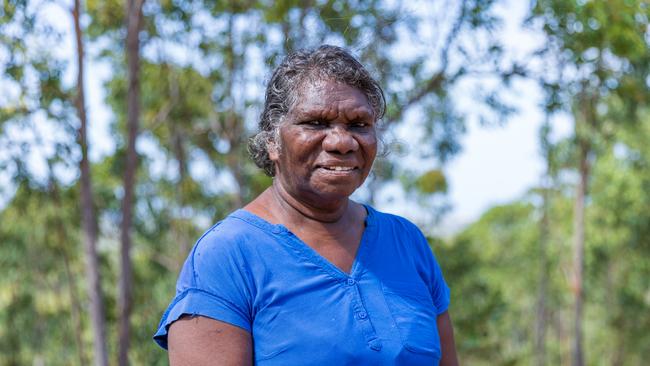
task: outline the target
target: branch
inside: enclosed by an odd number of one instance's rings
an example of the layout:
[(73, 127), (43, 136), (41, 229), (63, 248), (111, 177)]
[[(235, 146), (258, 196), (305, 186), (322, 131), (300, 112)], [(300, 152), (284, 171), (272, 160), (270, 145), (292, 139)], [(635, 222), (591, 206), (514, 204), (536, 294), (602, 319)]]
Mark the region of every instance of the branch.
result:
[(441, 52), (441, 65), (439, 70), (428, 80), (426, 84), (407, 99), (405, 103), (401, 105), (399, 110), (392, 120), (399, 120), (406, 110), (434, 91), (439, 90), (450, 81), (456, 80), (467, 72), (461, 67), (455, 74), (450, 77), (447, 76), (449, 61), (449, 54), (453, 44), (459, 35), (467, 15), (467, 0), (463, 0), (461, 4), (460, 12), (457, 17), (447, 36)]

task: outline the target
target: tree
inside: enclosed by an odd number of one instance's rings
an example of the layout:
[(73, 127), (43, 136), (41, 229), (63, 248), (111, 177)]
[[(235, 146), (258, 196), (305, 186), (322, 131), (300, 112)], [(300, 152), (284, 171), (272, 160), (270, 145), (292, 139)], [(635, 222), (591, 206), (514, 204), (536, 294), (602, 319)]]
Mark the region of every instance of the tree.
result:
[(86, 275), (88, 283), (88, 293), (90, 301), (90, 313), (92, 321), (94, 338), (94, 349), (95, 365), (100, 366), (108, 365), (105, 318), (105, 314), (103, 302), (103, 293), (101, 287), (97, 249), (97, 222), (93, 200), (92, 182), (88, 152), (87, 128), (88, 124), (86, 110), (84, 80), (84, 69), (85, 59), (83, 33), (80, 23), (80, 19), (82, 12), (80, 0), (75, 0), (72, 12), (77, 51), (77, 75), (75, 105), (79, 121), (78, 142), (81, 152), (81, 158), (79, 164), (79, 169), (81, 174), (80, 183), (80, 196), (82, 216), (82, 224), (84, 236), (84, 245), (86, 260)]
[(536, 282), (538, 262), (535, 256), (540, 235), (536, 217), (538, 213), (537, 208), (525, 199), (508, 204), (493, 207), (447, 243), (433, 240), (432, 245), (451, 288), (452, 305), (450, 309), (457, 335), (459, 354), (463, 363), (477, 365), (510, 365), (526, 363), (531, 357), (533, 338), (534, 318), (529, 315), (535, 304), (535, 293), (527, 290)]
[[(650, 151), (647, 142), (650, 137), (650, 115), (645, 107), (637, 124), (616, 129), (601, 154), (593, 170), (592, 187), (593, 195), (588, 227), (594, 234), (591, 240), (592, 254), (590, 258), (592, 269), (587, 272), (589, 282), (593, 288), (592, 295), (594, 302), (601, 304), (602, 310), (597, 313), (600, 329), (605, 329), (608, 336), (606, 341), (603, 333), (591, 338), (591, 343), (603, 345), (604, 351), (600, 353), (610, 365), (643, 364), (649, 355), (646, 345), (650, 339), (645, 329), (650, 325), (650, 305), (644, 297), (649, 287), (644, 279), (650, 275), (650, 268), (647, 264), (647, 259), (650, 255), (650, 243), (648, 239), (650, 218), (648, 214), (650, 178), (648, 167), (650, 163)], [(614, 100), (609, 103), (609, 118), (617, 119), (625, 116), (625, 101)]]
[(129, 365), (128, 354), (130, 342), (130, 321), (132, 306), (132, 275), (131, 250), (132, 244), (131, 233), (136, 170), (138, 161), (136, 146), (140, 114), (140, 45), (139, 36), (142, 23), (144, 0), (129, 0), (127, 4), (126, 21), (127, 34), (126, 43), (128, 91), (127, 96), (127, 119), (128, 141), (126, 152), (126, 160), (123, 185), (124, 193), (122, 204), (121, 244), (120, 261), (121, 267), (119, 287), (120, 291), (119, 306), (119, 332), (118, 365), (123, 366)]
[(551, 96), (552, 107), (561, 107), (572, 112), (574, 119), (574, 137), (576, 156), (576, 167), (579, 177), (576, 186), (573, 223), (574, 265), (572, 286), (575, 299), (573, 332), (574, 336), (572, 365), (584, 366), (583, 334), (585, 251), (585, 214), (590, 176), (597, 152), (597, 141), (607, 133), (603, 130), (607, 99), (614, 96), (629, 101), (626, 109), (629, 123), (636, 120), (636, 109), (638, 104), (646, 104), (648, 100), (648, 88), (643, 75), (647, 75), (650, 46), (645, 36), (648, 26), (649, 11), (646, 1), (626, 1), (590, 2), (550, 0), (539, 0), (534, 2), (533, 19), (547, 35), (548, 43), (543, 53), (558, 60), (558, 78), (553, 80), (545, 78), (543, 82)]
[(535, 332), (535, 362), (537, 366), (542, 366), (546, 365), (547, 354), (546, 349), (546, 341), (548, 314), (547, 303), (549, 270), (548, 247), (550, 243), (550, 213), (552, 182), (554, 175), (554, 166), (552, 157), (553, 153), (553, 147), (550, 138), (551, 126), (547, 115), (546, 120), (540, 132), (541, 151), (546, 165), (546, 169), (543, 176), (540, 189), (542, 201), (539, 234), (539, 262), (538, 289), (536, 309)]
[[(14, 365), (41, 361), (45, 359), (64, 364), (74, 362), (75, 355), (80, 363), (86, 363), (82, 309), (85, 301), (78, 294), (78, 279), (83, 277), (77, 269), (78, 236), (74, 225), (82, 220), (78, 215), (78, 197), (64, 171), (76, 170), (79, 160), (76, 155), (78, 127), (74, 124), (73, 90), (64, 84), (63, 75), (67, 65), (50, 45), (61, 42), (61, 29), (56, 28), (43, 13), (62, 10), (54, 4), (38, 2), (13, 1), (3, 3), (0, 13), (0, 51), (3, 55), (1, 84), (3, 97), (0, 103), (0, 167), (10, 177), (7, 186), (15, 189), (14, 197), (3, 211), (1, 234), (8, 255), (6, 265), (15, 275), (2, 285), (2, 294), (10, 294), (10, 301), (3, 304), (3, 326), (8, 332), (1, 337), (10, 339), (3, 343), (4, 353), (10, 355), (3, 361)], [(64, 343), (76, 351), (66, 354), (51, 351)], [(51, 334), (48, 340), (41, 336), (43, 332)], [(2, 194), (12, 194), (9, 189)]]

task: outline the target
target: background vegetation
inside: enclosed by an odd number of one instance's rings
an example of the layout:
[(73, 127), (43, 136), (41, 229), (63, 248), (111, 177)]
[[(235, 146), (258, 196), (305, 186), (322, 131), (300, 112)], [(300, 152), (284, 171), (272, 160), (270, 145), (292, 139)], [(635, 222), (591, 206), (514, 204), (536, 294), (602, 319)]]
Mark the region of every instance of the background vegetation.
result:
[[(537, 185), (517, 201), (489, 209), (481, 218), (450, 238), (430, 238), (452, 288), (452, 310), (461, 362), (466, 365), (645, 365), (650, 357), (650, 111), (650, 5), (647, 0), (533, 0), (524, 26), (540, 35), (540, 47), (514, 58), (498, 36), (503, 20), (495, 8), (508, 5), (496, 0), (423, 1), (415, 12), (393, 1), (138, 0), (118, 1), (3, 0), (0, 17), (0, 269), (0, 365), (166, 364), (166, 355), (150, 340), (159, 319), (172, 296), (176, 276), (192, 244), (202, 231), (265, 189), (271, 182), (246, 157), (246, 140), (254, 129), (268, 72), (289, 50), (329, 43), (348, 47), (382, 81), (389, 102), (384, 128), (391, 154), (376, 161), (374, 174), (358, 196), (371, 204), (381, 202), (388, 189), (401, 191), (426, 229), (447, 213), (445, 168), (459, 149), (467, 118), (477, 118), (487, 125), (518, 118), (504, 94), (517, 79), (536, 83), (543, 92), (546, 121), (540, 133), (541, 155), (547, 166)], [(98, 128), (93, 114), (87, 115), (87, 93), (99, 94), (110, 110), (110, 133), (102, 135), (103, 153), (88, 144), (88, 135)], [(569, 137), (553, 140), (553, 119), (558, 114), (569, 115), (574, 127)], [(472, 110), (460, 108), (458, 94), (471, 90)], [(104, 80), (100, 90), (85, 90), (89, 78)], [(407, 143), (391, 141), (401, 131), (411, 131)]]

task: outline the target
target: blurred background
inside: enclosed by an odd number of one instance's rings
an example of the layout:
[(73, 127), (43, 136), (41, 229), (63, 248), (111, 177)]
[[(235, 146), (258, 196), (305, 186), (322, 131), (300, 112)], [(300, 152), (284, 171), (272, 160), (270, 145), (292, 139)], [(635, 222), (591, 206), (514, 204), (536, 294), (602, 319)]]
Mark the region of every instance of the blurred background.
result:
[(167, 365), (167, 356), (151, 339), (162, 313), (174, 294), (176, 276), (194, 242), (204, 230), (263, 191), (272, 182), (247, 157), (246, 142), (255, 129), (270, 71), (288, 51), (327, 43), (347, 47), (378, 78), (389, 103), (382, 127), (387, 154), (376, 160), (373, 173), (354, 198), (414, 220), (428, 236), (452, 290), (451, 312), (462, 365), (646, 365), (650, 357), (650, 5), (647, 0), (431, 0), (427, 1), (253, 0), (210, 1), (188, 0), (4, 0), (0, 9), (0, 350), (0, 365)]

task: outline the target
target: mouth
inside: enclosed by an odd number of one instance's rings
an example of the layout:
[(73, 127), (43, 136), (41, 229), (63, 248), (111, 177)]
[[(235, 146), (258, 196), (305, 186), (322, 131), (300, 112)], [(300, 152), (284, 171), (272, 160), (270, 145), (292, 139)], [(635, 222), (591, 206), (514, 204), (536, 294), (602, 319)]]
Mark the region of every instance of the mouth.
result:
[(360, 167), (347, 165), (332, 163), (334, 164), (318, 165), (316, 169), (326, 176), (337, 177), (351, 177), (355, 175), (360, 171), (359, 168)]
[(352, 171), (357, 169), (356, 167), (344, 166), (319, 166), (319, 168), (324, 169), (329, 171), (344, 172)]

